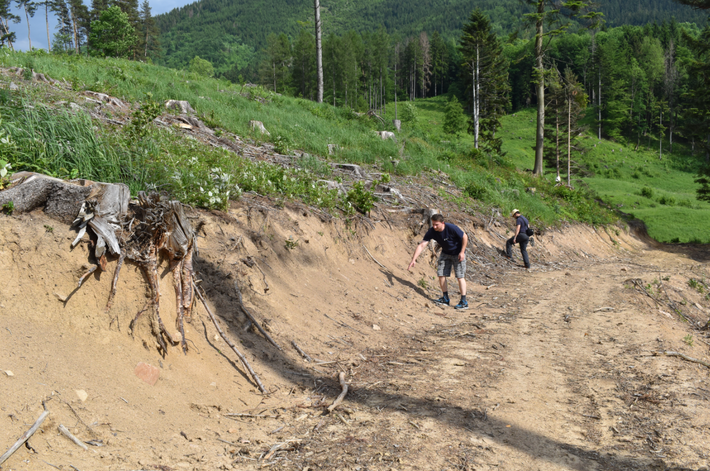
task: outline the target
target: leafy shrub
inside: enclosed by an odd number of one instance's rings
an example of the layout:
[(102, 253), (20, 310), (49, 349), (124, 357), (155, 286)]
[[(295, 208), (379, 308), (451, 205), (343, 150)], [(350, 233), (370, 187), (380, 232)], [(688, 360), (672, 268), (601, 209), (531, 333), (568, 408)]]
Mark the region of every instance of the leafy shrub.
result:
[(140, 108), (133, 113), (130, 124), (126, 129), (126, 131), (131, 138), (144, 138), (148, 132), (148, 126), (152, 123), (155, 118), (159, 117), (162, 113), (163, 108), (160, 104), (152, 99), (152, 95), (149, 91), (146, 95), (146, 100), (141, 104)]
[(14, 202), (13, 201), (9, 201), (2, 206), (2, 211), (7, 214), (10, 215), (12, 214), (15, 208), (14, 206)]
[(465, 194), (466, 194), (472, 198), (478, 200), (483, 200), (487, 193), (487, 188), (474, 182), (467, 184), (464, 190)]
[(212, 77), (214, 74), (214, 68), (211, 62), (205, 59), (200, 58), (199, 56), (195, 56), (190, 62), (189, 69), (190, 72), (206, 77)]
[(639, 194), (644, 197), (651, 199), (654, 195), (654, 191), (651, 187), (646, 186), (641, 189), (641, 190)]
[(294, 145), (293, 141), (287, 136), (278, 135), (274, 141), (274, 149), (277, 153), (286, 155), (290, 153)]
[(638, 171), (634, 171), (634, 173), (630, 176), (635, 179), (639, 179), (641, 175), (640, 175)]
[(445, 150), (437, 155), (437, 160), (444, 162), (450, 162), (454, 161), (456, 157), (456, 153), (450, 150)]
[(410, 124), (413, 126), (417, 124), (418, 118), (418, 111), (414, 103), (410, 101), (404, 102), (401, 106), (401, 118), (402, 122)]
[(365, 190), (364, 184), (362, 181), (358, 181), (353, 184), (352, 189), (347, 193), (346, 200), (348, 203), (364, 214), (369, 213), (374, 206), (376, 199), (373, 192)]
[(659, 198), (658, 202), (663, 205), (672, 206), (676, 205), (676, 199), (671, 196), (665, 196), (665, 195), (660, 198)]

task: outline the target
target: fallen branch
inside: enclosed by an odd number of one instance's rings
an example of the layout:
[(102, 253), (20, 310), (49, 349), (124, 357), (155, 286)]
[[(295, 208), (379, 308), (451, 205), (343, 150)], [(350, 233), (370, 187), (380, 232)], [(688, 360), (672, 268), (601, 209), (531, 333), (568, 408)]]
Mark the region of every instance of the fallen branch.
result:
[(193, 280), (193, 286), (194, 290), (197, 294), (211, 319), (217, 330), (225, 342), (230, 346), (254, 380), (262, 393), (268, 392), (261, 382), (258, 376), (251, 367), (247, 359), (237, 348), (234, 344), (225, 334), (220, 327), (214, 315), (208, 306), (204, 298), (200, 289), (195, 285)]
[(710, 369), (710, 363), (697, 359), (691, 357), (679, 352), (669, 351), (662, 351), (660, 352), (654, 352), (653, 355), (656, 356), (660, 355), (673, 356), (679, 357), (687, 361), (700, 364)]
[(345, 381), (345, 373), (340, 371), (339, 376), (339, 380), (342, 390), (341, 394), (335, 400), (332, 405), (327, 408), (328, 412), (332, 412), (344, 399), (349, 389), (348, 385)]
[(311, 362), (314, 360), (307, 354), (297, 345), (295, 341), (293, 341), (291, 342), (293, 346), (297, 351), (306, 361)]
[(228, 413), (223, 415), (226, 417), (236, 417), (257, 418), (278, 418), (278, 416), (274, 415), (260, 414), (238, 413)]
[(370, 257), (381, 267), (389, 272), (389, 271), (387, 268), (374, 258), (374, 257), (369, 251), (365, 245), (363, 245), (363, 247)]
[(0, 457), (0, 465), (3, 463), (33, 435), (37, 430), (49, 414), (49, 411), (45, 410), (30, 429), (23, 434), (7, 452)]
[(241, 292), (237, 283), (235, 281), (235, 288), (238, 298), (240, 308), (249, 319), (264, 336), (267, 340), (280, 350), (283, 350), (263, 328), (257, 321), (254, 316), (250, 313), (244, 305)]
[(64, 425), (60, 424), (58, 427), (59, 431), (77, 445), (84, 449), (86, 452), (89, 448), (79, 439), (70, 432)]

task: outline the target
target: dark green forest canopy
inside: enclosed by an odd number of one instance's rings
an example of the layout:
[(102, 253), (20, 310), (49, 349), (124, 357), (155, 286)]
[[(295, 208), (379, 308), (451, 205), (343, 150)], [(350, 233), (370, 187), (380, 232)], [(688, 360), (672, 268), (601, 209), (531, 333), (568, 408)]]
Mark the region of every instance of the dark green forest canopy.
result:
[[(258, 2), (243, 0), (201, 0), (156, 17), (160, 29), (163, 48), (162, 63), (171, 67), (183, 68), (196, 55), (211, 61), (219, 72), (229, 69), (236, 64), (240, 69), (253, 60), (256, 51), (264, 49), (267, 35), (285, 33), (294, 40), (303, 28), (311, 29), (313, 20), (313, 2), (301, 0), (262, 0)], [(517, 0), (357, 0), (325, 0), (321, 2), (324, 36), (333, 33), (340, 36), (351, 29), (360, 32), (375, 31), (383, 25), (389, 34), (399, 34), (403, 36), (418, 35), (422, 30), (431, 33), (438, 30), (445, 38), (456, 39), (464, 22), (474, 8), (479, 8), (490, 17), (497, 34), (508, 34), (520, 29), (522, 37), (526, 35), (521, 20), (523, 14), (528, 12), (527, 7)], [(624, 24), (639, 25), (667, 20), (673, 17), (679, 22), (694, 22), (703, 25), (708, 15), (671, 0), (599, 0), (599, 10), (603, 12), (608, 26), (616, 26)]]

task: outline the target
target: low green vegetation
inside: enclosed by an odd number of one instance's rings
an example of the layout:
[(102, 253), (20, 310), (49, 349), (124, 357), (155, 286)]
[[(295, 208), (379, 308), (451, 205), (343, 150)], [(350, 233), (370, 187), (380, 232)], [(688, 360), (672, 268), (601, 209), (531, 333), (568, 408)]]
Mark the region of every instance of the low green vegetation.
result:
[[(143, 189), (164, 190), (190, 204), (206, 207), (226, 208), (228, 201), (250, 191), (283, 199), (298, 198), (311, 205), (350, 214), (356, 210), (366, 213), (372, 203), (370, 188), (354, 189), (344, 197), (316, 182), (331, 172), (324, 155), (332, 161), (376, 165), (381, 173), (398, 175), (401, 181), (430, 170), (445, 172), (467, 195), (459, 198), (437, 187), (443, 197), (453, 198), (465, 208), (489, 212), (493, 208), (504, 214), (515, 205), (541, 226), (564, 220), (577, 220), (599, 225), (616, 220), (613, 213), (594, 203), (587, 191), (568, 192), (516, 168), (515, 160), (473, 152), (467, 134), (459, 138), (443, 133), (445, 97), (398, 104), (405, 122), (396, 140), (383, 140), (373, 131), (382, 129), (380, 121), (347, 109), (279, 95), (259, 87), (244, 87), (197, 74), (117, 59), (100, 59), (69, 55), (6, 53), (0, 56), (0, 65), (30, 68), (73, 85), (74, 92), (56, 91), (22, 82), (21, 91), (0, 93), (1, 130), (7, 134), (4, 156), (15, 170), (33, 170), (64, 178), (84, 178), (127, 183), (133, 192)], [(297, 149), (305, 154), (298, 159), (301, 169), (285, 169), (280, 166), (239, 158), (225, 150), (210, 148), (170, 130), (158, 129), (150, 123), (157, 110), (156, 105), (170, 99), (188, 100), (203, 121), (224, 135), (235, 134), (258, 144), (267, 138), (284, 154)], [(121, 128), (106, 126), (57, 102), (81, 101), (76, 94), (84, 90), (100, 91), (134, 103), (130, 124)], [(255, 119), (263, 122), (271, 137), (254, 134), (247, 123)], [(395, 108), (388, 106), (384, 121), (391, 124)], [(334, 155), (330, 156), (328, 146), (333, 145)]]
[[(707, 216), (710, 204), (697, 200), (695, 179), (704, 157), (682, 144), (674, 143), (674, 151), (669, 153), (667, 137), (663, 157), (659, 159), (657, 137), (647, 136), (637, 151), (634, 146), (598, 139), (590, 133), (585, 133), (580, 144), (585, 153), (573, 153), (572, 177), (573, 192), (554, 186), (555, 170), (548, 167), (543, 179), (528, 178), (533, 164), (536, 113), (534, 109), (524, 109), (501, 118), (504, 157), (488, 161), (476, 160), (480, 166), (493, 168), (495, 172), (501, 172), (507, 167), (524, 171), (516, 172), (528, 186), (505, 188), (496, 180), (494, 185), (485, 182), (484, 175), (480, 172), (462, 187), (473, 197), (504, 208), (512, 204), (505, 196), (513, 190), (524, 193), (513, 205), (518, 204), (525, 211), (544, 221), (566, 219), (592, 222), (595, 218), (584, 218), (584, 208), (580, 213), (570, 213), (569, 207), (552, 205), (545, 198), (548, 193), (560, 199), (578, 197), (596, 207), (595, 198), (612, 209), (644, 221), (651, 237), (662, 242), (673, 243), (709, 243), (710, 223)], [(458, 138), (444, 133), (447, 97), (441, 96), (416, 102), (419, 126), (427, 129), (432, 140), (448, 141), (448, 149), (470, 149), (473, 145), (473, 137), (465, 133)], [(455, 161), (458, 153), (447, 150), (439, 157), (445, 161)], [(528, 187), (536, 187), (536, 198), (524, 191)], [(388, 107), (388, 117), (395, 115), (392, 107)], [(556, 210), (557, 216), (548, 213), (550, 209)], [(561, 179), (566, 182), (566, 170)], [(566, 167), (566, 149), (563, 156)]]

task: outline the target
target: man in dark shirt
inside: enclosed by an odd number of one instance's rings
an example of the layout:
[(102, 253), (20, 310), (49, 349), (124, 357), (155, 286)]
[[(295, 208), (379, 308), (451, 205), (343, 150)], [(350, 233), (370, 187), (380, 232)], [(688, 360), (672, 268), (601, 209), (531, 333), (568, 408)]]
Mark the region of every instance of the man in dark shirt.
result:
[(418, 257), (433, 238), (443, 249), (438, 259), (437, 273), (443, 296), (435, 301), (440, 304), (450, 305), (450, 301), (447, 286), (447, 278), (450, 277), (452, 265), (459, 285), (462, 300), (454, 307), (458, 310), (468, 309), (468, 304), (466, 298), (466, 283), (465, 279), (466, 261), (465, 251), (468, 241), (467, 234), (454, 224), (444, 222), (444, 218), (441, 214), (432, 215), (432, 226), (417, 247), (408, 267), (408, 271), (415, 266)]
[(515, 209), (511, 212), (511, 217), (515, 218), (516, 225), (514, 236), (506, 241), (506, 254), (509, 259), (512, 259), (512, 246), (517, 243), (519, 244), (524, 263), (526, 269), (530, 269), (530, 264), (528, 254), (526, 249), (529, 241), (529, 237), (527, 233), (529, 226), (529, 221), (523, 216), (521, 214), (519, 210)]

